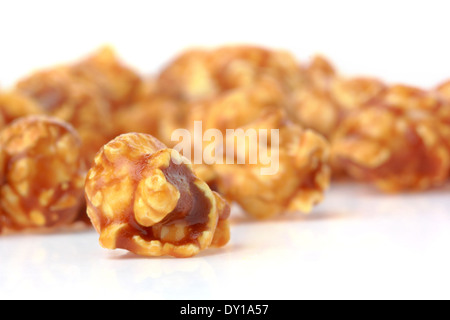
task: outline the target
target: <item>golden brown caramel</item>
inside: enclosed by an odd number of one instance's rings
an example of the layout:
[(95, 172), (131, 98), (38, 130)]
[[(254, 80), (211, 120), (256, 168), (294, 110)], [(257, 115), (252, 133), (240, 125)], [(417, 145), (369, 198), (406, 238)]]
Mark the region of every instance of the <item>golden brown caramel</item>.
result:
[(445, 99), (448, 100), (450, 100), (450, 80), (443, 83), (438, 86), (437, 85), (436, 92), (439, 94)]
[(82, 153), (88, 164), (91, 163), (95, 155), (101, 147), (110, 139), (112, 131), (111, 124), (111, 118), (108, 104), (99, 93), (95, 86), (90, 83), (80, 78), (74, 77), (68, 68), (63, 67), (59, 67), (50, 70), (42, 71), (36, 73), (27, 78), (20, 81), (17, 85), (17, 89), (25, 95), (35, 100), (47, 114), (56, 117), (69, 123), (78, 131), (82, 141)]
[(172, 131), (185, 126), (186, 120), (186, 107), (184, 104), (174, 100), (169, 97), (157, 94), (152, 95), (144, 97), (134, 104), (126, 108), (120, 109), (113, 113), (113, 120), (115, 136), (122, 134), (133, 132), (146, 133), (154, 136), (168, 146), (172, 146), (175, 142), (171, 140)]
[(67, 225), (73, 222), (77, 217), (81, 203), (83, 191), (83, 184), (86, 171), (81, 156), (81, 141), (75, 130), (68, 124), (57, 119), (44, 116), (30, 116), (16, 121), (2, 130), (0, 134), (0, 144), (2, 148), (2, 180), (0, 189), (3, 227), (10, 231), (44, 228), (53, 228)]
[[(183, 105), (184, 127), (194, 135), (195, 122), (201, 121), (203, 134), (209, 129), (218, 129), (225, 136), (227, 130), (242, 129), (279, 129), (281, 133), (280, 171), (271, 176), (261, 176), (257, 173), (263, 164), (245, 165), (232, 164), (222, 165), (194, 164), (195, 171), (209, 184), (221, 192), (231, 201), (237, 202), (247, 213), (257, 218), (265, 218), (281, 214), (286, 211), (310, 211), (313, 206), (322, 200), (323, 192), (329, 185), (328, 152), (329, 148), (325, 140), (311, 131), (305, 131), (290, 122), (284, 111), (294, 100), (292, 95), (311, 81), (324, 82), (320, 77), (330, 77), (334, 72), (324, 59), (315, 59), (307, 71), (302, 69), (299, 63), (288, 53), (280, 51), (248, 46), (230, 46), (210, 50), (204, 49), (191, 50), (182, 54), (166, 67), (157, 78), (157, 90)], [(247, 153), (241, 146), (236, 146), (235, 153)], [(204, 143), (202, 148), (208, 148), (217, 143)]]
[(7, 92), (0, 92), (0, 117), (2, 124), (0, 128), (6, 125), (19, 118), (31, 115), (36, 115), (44, 113), (39, 105), (31, 99), (25, 96), (18, 92), (12, 91)]
[(139, 94), (143, 84), (139, 74), (120, 60), (112, 48), (107, 46), (101, 48), (93, 54), (80, 62), (75, 64), (70, 68), (72, 73), (81, 78), (95, 85), (105, 100), (109, 102), (113, 112), (118, 109), (126, 107), (134, 102)]
[(160, 91), (182, 101), (204, 101), (215, 97), (221, 93), (236, 89), (246, 88), (252, 86), (259, 86), (259, 83), (272, 80), (278, 83), (283, 90), (290, 90), (302, 83), (303, 79), (302, 73), (295, 59), (287, 52), (251, 46), (227, 46), (210, 50), (204, 49), (191, 50), (183, 53), (168, 65), (159, 75), (158, 84)]
[(447, 179), (450, 166), (449, 140), (450, 134), (449, 125), (450, 105), (434, 93), (403, 85), (397, 85), (391, 87), (382, 94), (346, 119), (338, 130), (333, 142), (333, 156), (351, 176), (360, 180), (373, 182), (382, 190), (392, 192), (407, 190), (422, 190), (442, 185)]
[(386, 85), (378, 79), (366, 77), (344, 77), (338, 74), (333, 66), (323, 56), (315, 56), (310, 63), (303, 68), (306, 80), (303, 86), (296, 87), (291, 94), (291, 98), (290, 103), (286, 106), (292, 120), (302, 126), (316, 131), (329, 138), (333, 136), (342, 121), (347, 118), (352, 111), (361, 107), (371, 100), (375, 98), (385, 90)]
[(217, 190), (224, 194), (226, 198), (237, 203), (251, 216), (258, 219), (264, 219), (290, 212), (300, 212), (307, 213), (311, 211), (314, 206), (321, 202), (330, 182), (329, 153), (329, 145), (323, 137), (310, 130), (305, 130), (294, 124), (287, 122), (280, 112), (269, 113), (252, 123), (241, 128), (245, 130), (250, 129), (260, 130), (275, 129), (279, 131), (279, 140), (276, 145), (269, 134), (267, 148), (270, 153), (277, 153), (279, 164), (278, 170), (262, 175), (262, 169), (268, 169), (273, 165), (267, 163), (260, 158), (253, 164), (250, 160), (248, 145), (242, 146), (235, 144), (236, 148), (234, 154), (245, 154), (246, 163), (240, 164), (234, 160), (234, 164), (218, 164), (213, 166), (216, 173), (214, 182)]
[[(229, 237), (228, 225), (225, 221), (229, 213), (229, 208), (225, 201), (216, 193), (211, 191), (207, 184), (196, 177), (190, 164), (175, 151), (168, 148), (154, 137), (146, 134), (129, 133), (120, 136), (105, 145), (95, 159), (95, 163), (88, 174), (85, 188), (88, 207), (88, 214), (93, 224), (100, 235), (100, 242), (102, 246), (109, 249), (122, 248), (140, 255), (149, 256), (170, 255), (176, 257), (190, 257), (211, 246), (221, 246), (227, 244)], [(220, 232), (215, 240), (216, 228)]]

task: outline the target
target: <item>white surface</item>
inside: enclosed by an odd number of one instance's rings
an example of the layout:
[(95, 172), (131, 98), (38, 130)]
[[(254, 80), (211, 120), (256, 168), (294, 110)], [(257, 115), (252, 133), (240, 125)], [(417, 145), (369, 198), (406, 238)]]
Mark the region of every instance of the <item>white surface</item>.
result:
[[(138, 258), (120, 251), (110, 252), (99, 247), (95, 231), (66, 234), (0, 237), (0, 298), (187, 298), (244, 299), (297, 298), (450, 298), (449, 289), (450, 202), (448, 189), (422, 194), (394, 196), (383, 195), (366, 188), (334, 186), (323, 203), (309, 216), (298, 215), (270, 222), (255, 222), (239, 219), (233, 224), (231, 244), (225, 248), (187, 260)], [(33, 70), (76, 59), (105, 43), (111, 43), (126, 61), (146, 75), (154, 72), (184, 48), (195, 45), (209, 46), (230, 43), (252, 43), (287, 49), (303, 60), (317, 52), (325, 53), (343, 73), (374, 75), (391, 82), (401, 82), (430, 87), (450, 77), (450, 43), (448, 39), (450, 27), (450, 1), (350, 1), (211, 1), (207, 0), (179, 1), (61, 1), (57, 0), (25, 1), (0, 1), (0, 86), (8, 86)]]
[(414, 299), (449, 299), (450, 241), (450, 188), (417, 195), (382, 195), (367, 186), (347, 185), (336, 185), (328, 192), (326, 200), (309, 216), (299, 214), (264, 222), (252, 221), (238, 214), (233, 215), (232, 242), (223, 249), (207, 251), (196, 257), (188, 259), (160, 258), (142, 258), (121, 250), (111, 251), (103, 249), (98, 245), (96, 232), (90, 231), (69, 234), (9, 236), (0, 239), (0, 298), (43, 299)]

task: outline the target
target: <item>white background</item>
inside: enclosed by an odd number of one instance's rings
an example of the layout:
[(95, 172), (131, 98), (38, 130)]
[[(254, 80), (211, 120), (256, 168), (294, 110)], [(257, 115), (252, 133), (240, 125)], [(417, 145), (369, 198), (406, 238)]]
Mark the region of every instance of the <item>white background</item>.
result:
[[(226, 248), (186, 260), (139, 258), (121, 251), (109, 252), (99, 247), (96, 233), (91, 231), (45, 235), (12, 236), (0, 238), (0, 298), (55, 298), (60, 299), (107, 298), (130, 299), (291, 299), (342, 298), (346, 299), (385, 298), (449, 298), (450, 201), (448, 188), (420, 194), (394, 196), (381, 194), (366, 186), (334, 186), (328, 191), (326, 199), (310, 216), (296, 215), (267, 222), (253, 222), (235, 213), (233, 220), (232, 241)], [(302, 61), (316, 53), (322, 53), (329, 57), (344, 74), (377, 76), (391, 83), (401, 82), (430, 88), (450, 77), (450, 1), (247, 1), (40, 1), (0, 1), (0, 86), (8, 87), (21, 77), (39, 68), (75, 60), (106, 43), (113, 45), (125, 61), (145, 75), (152, 75), (183, 49), (192, 46), (212, 46), (231, 43), (251, 43), (290, 50)]]
[(87, 0), (71, 1), (44, 0), (38, 1), (2, 1), (0, 5), (0, 83), (7, 85), (34, 69), (79, 58), (105, 43), (113, 44), (125, 60), (146, 74), (153, 73), (184, 48), (197, 45), (208, 46), (230, 43), (252, 43), (287, 49), (303, 60), (315, 53), (320, 52), (330, 57), (342, 72), (350, 74), (367, 74), (380, 77), (391, 82), (403, 82), (430, 87), (450, 76), (450, 47), (449, 43), (450, 23), (450, 4), (446, 1), (385, 1), (320, 1), (241, 1), (237, 0), (219, 1), (196, 0), (186, 1), (140, 1), (136, 0), (120, 1), (91, 1)]

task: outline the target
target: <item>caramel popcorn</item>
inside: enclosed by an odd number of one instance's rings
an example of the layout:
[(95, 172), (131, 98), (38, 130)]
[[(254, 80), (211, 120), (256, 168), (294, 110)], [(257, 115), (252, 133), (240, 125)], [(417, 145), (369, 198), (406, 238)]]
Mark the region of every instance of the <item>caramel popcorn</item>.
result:
[(216, 193), (211, 191), (207, 184), (196, 177), (190, 164), (175, 151), (167, 147), (151, 135), (136, 133), (128, 133), (120, 136), (105, 145), (96, 157), (94, 165), (88, 173), (85, 188), (89, 216), (94, 226), (100, 235), (100, 244), (104, 247), (110, 249), (122, 248), (137, 254), (147, 256), (170, 255), (176, 257), (190, 257), (211, 246), (224, 246), (229, 240), (229, 225), (227, 221), (230, 206)]
[(287, 108), (292, 120), (304, 127), (315, 130), (328, 138), (332, 137), (341, 123), (352, 111), (361, 107), (366, 103), (384, 91), (386, 87), (384, 83), (375, 78), (363, 77), (345, 77), (338, 74), (333, 66), (323, 56), (315, 56), (309, 64), (303, 68), (306, 80), (304, 86), (298, 86), (291, 94), (291, 98)]
[(291, 102), (288, 106), (288, 110), (290, 115), (290, 119), (303, 127), (308, 128), (320, 133), (326, 137), (331, 137), (339, 124), (341, 117), (341, 113), (337, 105), (331, 98), (329, 94), (315, 88), (302, 88), (295, 91), (292, 95)]
[(252, 129), (256, 130), (267, 129), (274, 129), (279, 130), (279, 141), (275, 142), (270, 135), (266, 137), (269, 154), (278, 154), (279, 168), (274, 172), (263, 175), (261, 169), (268, 169), (272, 164), (265, 163), (260, 157), (256, 162), (251, 163), (249, 154), (250, 150), (248, 140), (244, 146), (236, 145), (234, 155), (240, 154), (245, 160), (241, 165), (235, 158), (232, 164), (217, 164), (213, 166), (217, 174), (215, 182), (217, 190), (222, 193), (226, 198), (239, 204), (246, 213), (258, 219), (264, 219), (288, 212), (310, 212), (314, 206), (323, 200), (324, 191), (328, 188), (330, 181), (330, 170), (328, 165), (329, 157), (329, 147), (327, 141), (321, 136), (310, 130), (305, 130), (294, 124), (288, 122), (281, 112), (270, 112), (241, 129)]
[[(309, 62), (301, 66), (303, 74), (305, 79), (304, 83), (303, 83), (305, 87), (315, 88), (322, 91), (328, 91), (329, 83), (338, 76), (336, 69), (331, 62), (326, 59), (323, 55), (318, 54), (318, 55), (313, 56)], [(299, 87), (298, 85), (293, 89), (298, 89)]]
[(106, 46), (97, 51), (96, 53), (73, 65), (70, 69), (73, 74), (81, 78), (94, 84), (99, 90), (101, 94), (110, 104), (112, 111), (125, 107), (134, 102), (136, 98), (140, 93), (141, 87), (144, 83), (138, 73), (121, 61), (111, 47)]
[[(355, 179), (372, 182), (384, 191), (422, 190), (442, 185), (448, 178), (450, 164), (450, 80), (429, 92), (408, 86), (389, 86), (376, 78), (343, 76), (325, 57), (318, 55), (305, 64), (298, 62), (289, 52), (243, 45), (186, 51), (168, 64), (156, 77), (146, 79), (121, 61), (111, 48), (105, 47), (79, 62), (36, 73), (18, 83), (14, 90), (0, 93), (0, 129), (4, 128), (4, 145), (0, 150), (0, 180), (2, 187), (0, 230), (16, 230), (63, 225), (82, 218), (85, 211), (79, 200), (79, 176), (83, 170), (77, 159), (81, 156), (92, 168), (86, 180), (86, 195), (89, 217), (100, 235), (100, 243), (108, 249), (122, 248), (141, 255), (189, 257), (211, 246), (224, 246), (229, 240), (229, 204), (211, 189), (222, 193), (226, 199), (239, 205), (251, 216), (262, 219), (293, 211), (308, 212), (321, 201), (330, 181), (330, 167), (336, 177), (342, 172)], [(203, 141), (201, 148), (222, 151), (222, 163), (189, 163), (173, 149), (177, 143), (171, 135), (176, 129), (184, 129), (193, 135), (199, 121), (202, 136), (210, 129), (217, 129), (226, 137), (224, 141)], [(251, 148), (247, 145), (233, 145), (233, 159), (228, 158), (229, 140), (238, 138), (226, 136), (228, 130), (277, 130), (279, 139), (267, 139), (268, 154), (278, 155), (279, 169), (272, 174), (260, 174), (270, 166), (260, 159), (250, 164)], [(46, 167), (36, 155), (41, 152), (48, 163), (57, 167)], [(45, 113), (48, 117), (19, 118)], [(63, 152), (66, 148), (68, 160), (63, 160)], [(50, 177), (38, 181), (44, 173)]]
[[(237, 203), (248, 213), (257, 218), (267, 218), (288, 211), (310, 211), (314, 205), (322, 200), (324, 191), (329, 185), (330, 174), (328, 165), (329, 147), (325, 139), (309, 130), (304, 130), (288, 121), (284, 109), (292, 100), (291, 94), (297, 88), (305, 85), (305, 73), (295, 59), (287, 53), (252, 47), (225, 47), (214, 50), (192, 50), (181, 55), (162, 72), (158, 79), (159, 90), (176, 99), (187, 103), (186, 120), (185, 127), (193, 134), (195, 121), (201, 121), (203, 134), (209, 129), (218, 129), (224, 134), (231, 129), (279, 129), (281, 135), (280, 150), (280, 170), (273, 175), (261, 176), (259, 170), (265, 166), (261, 163), (255, 164), (228, 164), (220, 165), (194, 164), (195, 171), (212, 187), (224, 194), (226, 198)], [(311, 76), (319, 72), (319, 62), (311, 70)], [(205, 142), (202, 147), (206, 149), (219, 142)], [(241, 146), (237, 146), (236, 153), (247, 153)], [(224, 146), (217, 148), (223, 150)]]
[(65, 226), (73, 222), (77, 217), (81, 203), (83, 192), (83, 185), (86, 171), (81, 156), (81, 142), (77, 133), (70, 125), (55, 118), (44, 116), (29, 116), (15, 121), (0, 132), (1, 155), (1, 181), (0, 192), (1, 220), (4, 228), (10, 231), (51, 228)]
[(26, 116), (33, 115), (42, 114), (43, 112), (39, 105), (32, 100), (23, 95), (18, 92), (12, 91), (6, 92), (0, 92), (0, 128), (10, 123), (14, 120)]
[(449, 142), (450, 132), (449, 122), (450, 116), (450, 104), (441, 99), (437, 94), (408, 86), (396, 85), (388, 88), (385, 92), (351, 115), (343, 122), (333, 140), (333, 156), (352, 177), (360, 180), (372, 182), (384, 191), (395, 192), (406, 190), (422, 190), (441, 185), (447, 180), (450, 166)]
[(340, 115), (341, 119), (346, 117), (350, 112), (359, 108), (378, 96), (386, 90), (387, 86), (381, 81), (379, 79), (366, 77), (335, 77), (330, 84), (330, 95), (337, 105), (340, 111)]
[[(202, 131), (202, 135), (210, 129), (216, 129), (221, 131), (224, 136), (228, 130), (241, 128), (264, 117), (264, 114), (282, 112), (281, 104), (285, 97), (281, 88), (277, 82), (272, 79), (268, 78), (254, 85), (228, 91), (223, 93), (212, 99), (200, 102), (196, 102), (186, 103), (182, 112), (184, 121), (181, 126), (190, 131), (193, 137), (195, 134), (195, 124), (201, 121)], [(202, 179), (210, 184), (214, 183), (216, 174), (211, 166), (203, 164), (194, 164), (195, 171)], [(202, 148), (207, 148), (210, 143), (205, 142)], [(182, 110), (179, 106), (178, 110)]]
[(127, 108), (124, 108), (113, 113), (113, 120), (115, 136), (122, 134), (133, 132), (145, 133), (152, 135), (169, 147), (174, 143), (171, 139), (172, 132), (176, 129), (184, 127), (186, 122), (186, 105), (169, 97), (157, 94), (155, 94), (141, 99)]
[[(293, 57), (285, 52), (249, 46), (230, 46), (211, 50), (201, 49), (187, 51), (174, 60), (158, 75), (153, 95), (133, 107), (133, 115), (118, 114), (119, 122), (123, 123), (129, 132), (134, 128), (139, 128), (138, 132), (151, 133), (170, 147), (177, 143), (171, 140), (173, 129), (185, 128), (193, 133), (193, 126), (196, 121), (201, 121), (205, 131), (211, 128), (218, 129), (223, 132), (243, 126), (257, 119), (263, 114), (273, 110), (283, 108), (287, 98), (286, 93), (303, 80), (300, 68)], [(209, 183), (213, 183), (216, 174), (210, 166), (202, 164), (194, 164), (196, 173)], [(156, 117), (158, 108), (162, 114)], [(149, 132), (149, 127), (154, 130)]]
[(334, 67), (324, 56), (316, 55), (306, 64), (300, 66), (305, 80), (301, 85), (297, 86), (290, 92), (288, 104), (286, 104), (286, 109), (291, 120), (305, 128), (311, 129), (320, 133), (326, 137), (330, 137), (339, 124), (341, 117), (341, 113), (338, 105), (334, 100), (330, 91), (331, 83), (337, 79), (338, 75)]
[(449, 100), (450, 98), (450, 80), (447, 81), (441, 84), (436, 88), (436, 92), (442, 96), (445, 99)]
[(277, 83), (272, 81), (267, 81), (256, 86), (234, 90), (223, 94), (213, 99), (200, 103), (201, 102), (189, 104), (186, 113), (186, 120), (185, 127), (190, 129), (195, 121), (202, 121), (203, 129), (218, 129), (224, 133), (228, 129), (235, 129), (246, 125), (258, 119), (263, 115), (271, 111), (280, 110), (279, 103), (283, 99), (283, 95)]
[(287, 91), (297, 86), (304, 81), (301, 70), (293, 56), (286, 52), (250, 46), (230, 46), (211, 50), (203, 49), (196, 49), (185, 52), (169, 64), (160, 74), (158, 78), (158, 88), (164, 93), (183, 101), (204, 101), (215, 97), (224, 92), (256, 85), (269, 79), (276, 81), (282, 89)]
[(78, 131), (82, 141), (82, 153), (88, 164), (92, 161), (95, 155), (99, 150), (111, 137), (112, 132), (111, 123), (111, 117), (108, 104), (101, 96), (96, 88), (89, 82), (73, 76), (69, 69), (65, 67), (58, 67), (53, 69), (44, 71), (40, 71), (21, 81), (17, 85), (17, 89), (28, 97), (34, 99), (42, 108), (47, 114), (58, 118), (68, 122)]

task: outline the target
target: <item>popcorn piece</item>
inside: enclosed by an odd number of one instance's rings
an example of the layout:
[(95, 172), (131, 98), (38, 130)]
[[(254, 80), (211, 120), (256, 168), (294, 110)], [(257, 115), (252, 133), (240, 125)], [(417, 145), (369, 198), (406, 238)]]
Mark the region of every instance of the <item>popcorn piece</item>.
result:
[(106, 46), (97, 51), (96, 53), (77, 63), (71, 66), (71, 72), (77, 76), (94, 84), (99, 90), (104, 98), (110, 103), (112, 111), (125, 107), (134, 102), (139, 94), (142, 85), (144, 84), (138, 73), (121, 61), (111, 47)]
[(387, 88), (385, 84), (376, 78), (362, 77), (345, 78), (343, 77), (335, 77), (330, 85), (330, 93), (333, 100), (337, 104), (341, 114), (341, 118), (345, 118), (348, 113), (360, 108), (373, 99), (384, 92)]
[(382, 190), (389, 192), (397, 192), (407, 190), (422, 190), (441, 185), (447, 180), (450, 164), (449, 142), (450, 132), (449, 126), (450, 112), (450, 104), (441, 99), (438, 95), (408, 86), (397, 85), (391, 87), (364, 107), (351, 115), (343, 122), (333, 140), (333, 158), (340, 163), (350, 176), (363, 181), (372, 182)]
[(439, 94), (445, 99), (450, 100), (450, 80), (447, 81), (441, 84), (437, 87), (435, 91)]
[[(196, 133), (196, 123), (201, 123), (202, 136), (210, 129), (218, 130), (225, 136), (227, 131), (240, 128), (259, 119), (269, 113), (273, 113), (282, 112), (281, 104), (284, 98), (283, 92), (278, 83), (269, 78), (260, 82), (256, 85), (225, 92), (215, 98), (204, 102), (190, 103), (186, 104), (184, 114), (185, 114), (183, 127), (190, 131), (191, 136), (195, 137)], [(213, 168), (206, 164), (198, 164), (194, 164), (196, 173), (205, 181), (210, 185), (214, 183), (216, 175)], [(204, 149), (212, 144), (204, 140), (202, 147)], [(199, 147), (193, 144), (192, 155), (195, 149), (199, 150)]]
[(0, 144), (2, 148), (1, 167), (1, 185), (0, 189), (3, 227), (8, 230), (13, 231), (42, 228), (53, 228), (68, 225), (76, 219), (83, 195), (83, 184), (85, 176), (85, 167), (81, 157), (81, 141), (75, 130), (68, 124), (57, 119), (45, 116), (31, 116), (17, 120), (2, 130), (0, 134)]
[(143, 98), (127, 108), (123, 108), (113, 113), (113, 119), (115, 136), (122, 134), (133, 132), (146, 133), (152, 135), (165, 144), (170, 147), (174, 143), (171, 139), (172, 132), (177, 129), (185, 126), (186, 118), (186, 105), (168, 97), (154, 93), (154, 94)]
[[(250, 215), (259, 219), (269, 218), (283, 213), (300, 211), (306, 213), (312, 210), (313, 206), (322, 201), (324, 192), (328, 188), (330, 180), (330, 172), (328, 164), (329, 156), (329, 145), (323, 137), (309, 130), (303, 130), (298, 126), (287, 122), (279, 112), (269, 113), (252, 123), (242, 128), (245, 132), (249, 129), (254, 129), (259, 135), (260, 129), (277, 129), (279, 134), (279, 140), (275, 142), (269, 131), (267, 136), (262, 135), (258, 137), (258, 148), (266, 147), (267, 156), (273, 156), (272, 161), (263, 160), (260, 153), (258, 159), (252, 163), (250, 154), (251, 150), (249, 137), (244, 145), (234, 142), (234, 155), (240, 155), (242, 165), (237, 159), (231, 159), (230, 164), (217, 164), (213, 166), (217, 174), (216, 182), (217, 189), (228, 199), (237, 203)], [(274, 166), (273, 161), (278, 161), (278, 167)], [(261, 139), (267, 139), (268, 143), (264, 144)]]
[(327, 91), (331, 81), (337, 77), (337, 72), (335, 68), (330, 61), (329, 61), (322, 55), (316, 55), (312, 57), (311, 61), (302, 67), (306, 79), (304, 85), (310, 87), (315, 88), (322, 91)]
[(50, 70), (38, 72), (19, 82), (17, 85), (18, 90), (27, 96), (35, 100), (43, 109), (48, 114), (70, 123), (79, 132), (82, 142), (82, 153), (87, 162), (91, 163), (95, 155), (99, 150), (111, 137), (112, 131), (110, 114), (108, 104), (99, 93), (97, 88), (90, 83), (80, 78), (75, 77), (68, 68), (63, 67), (59, 67)]
[(0, 116), (2, 124), (0, 128), (6, 125), (19, 118), (31, 115), (35, 115), (42, 114), (43, 112), (39, 105), (29, 98), (19, 93), (20, 92), (11, 91), (9, 92), (0, 92)]
[(297, 86), (304, 81), (301, 71), (295, 59), (287, 52), (249, 46), (228, 46), (213, 50), (199, 49), (187, 51), (170, 63), (161, 73), (158, 79), (159, 90), (163, 93), (183, 101), (192, 102), (204, 101), (215, 97), (220, 94), (231, 90), (253, 86), (271, 79), (278, 83), (282, 89), (287, 91)]
[[(209, 185), (225, 195), (228, 200), (237, 202), (249, 214), (258, 218), (266, 218), (280, 214), (286, 211), (310, 211), (314, 205), (322, 200), (324, 190), (328, 187), (330, 176), (328, 164), (329, 147), (325, 139), (309, 130), (305, 131), (294, 124), (290, 124), (283, 110), (291, 102), (291, 94), (295, 88), (305, 85), (305, 74), (296, 61), (287, 53), (252, 47), (225, 47), (214, 50), (193, 50), (182, 55), (167, 67), (160, 75), (158, 81), (159, 90), (172, 97), (188, 104), (185, 128), (194, 133), (194, 121), (202, 121), (202, 134), (209, 129), (218, 129), (224, 136), (229, 129), (280, 129), (280, 169), (272, 175), (261, 175), (261, 170), (268, 167), (261, 162), (254, 164), (237, 164), (235, 159), (231, 159), (232, 164), (195, 164), (195, 169)], [(203, 151), (212, 147), (224, 151), (225, 147), (216, 145), (224, 142), (203, 142)], [(242, 153), (248, 158), (248, 150), (241, 146), (236, 146), (235, 154)]]
[(287, 107), (291, 119), (302, 126), (316, 131), (329, 138), (333, 136), (340, 124), (352, 111), (361, 107), (369, 101), (384, 91), (387, 87), (379, 80), (374, 78), (354, 77), (343, 77), (337, 74), (334, 67), (322, 56), (316, 56), (304, 70), (306, 77), (306, 84), (298, 87), (292, 92), (290, 102)]
[(195, 121), (202, 121), (203, 130), (212, 129), (217, 129), (225, 133), (227, 129), (235, 129), (246, 125), (258, 119), (263, 115), (271, 111), (280, 110), (280, 105), (284, 97), (280, 88), (276, 82), (270, 80), (260, 83), (256, 86), (234, 90), (222, 94), (214, 99), (201, 103), (192, 103), (186, 115), (186, 127), (190, 129)]
[(290, 119), (303, 127), (308, 128), (320, 133), (326, 137), (331, 137), (341, 121), (341, 113), (338, 106), (331, 98), (329, 94), (314, 88), (302, 88), (295, 91), (292, 95), (291, 104), (288, 105), (288, 110), (290, 115)]
[(205, 50), (192, 50), (184, 53), (173, 61), (160, 73), (157, 83), (158, 88), (162, 93), (184, 101), (195, 101), (207, 99), (216, 95), (218, 89), (209, 66), (209, 53)]
[(129, 133), (120, 136), (105, 145), (96, 157), (94, 165), (88, 173), (85, 189), (89, 216), (100, 236), (100, 242), (103, 247), (110, 249), (122, 248), (137, 254), (147, 256), (170, 255), (176, 257), (190, 257), (211, 246), (223, 246), (228, 242), (229, 234), (227, 219), (229, 214), (229, 208), (225, 201), (216, 193), (211, 191), (207, 184), (196, 177), (191, 166), (176, 151), (169, 149), (155, 138), (148, 134)]

